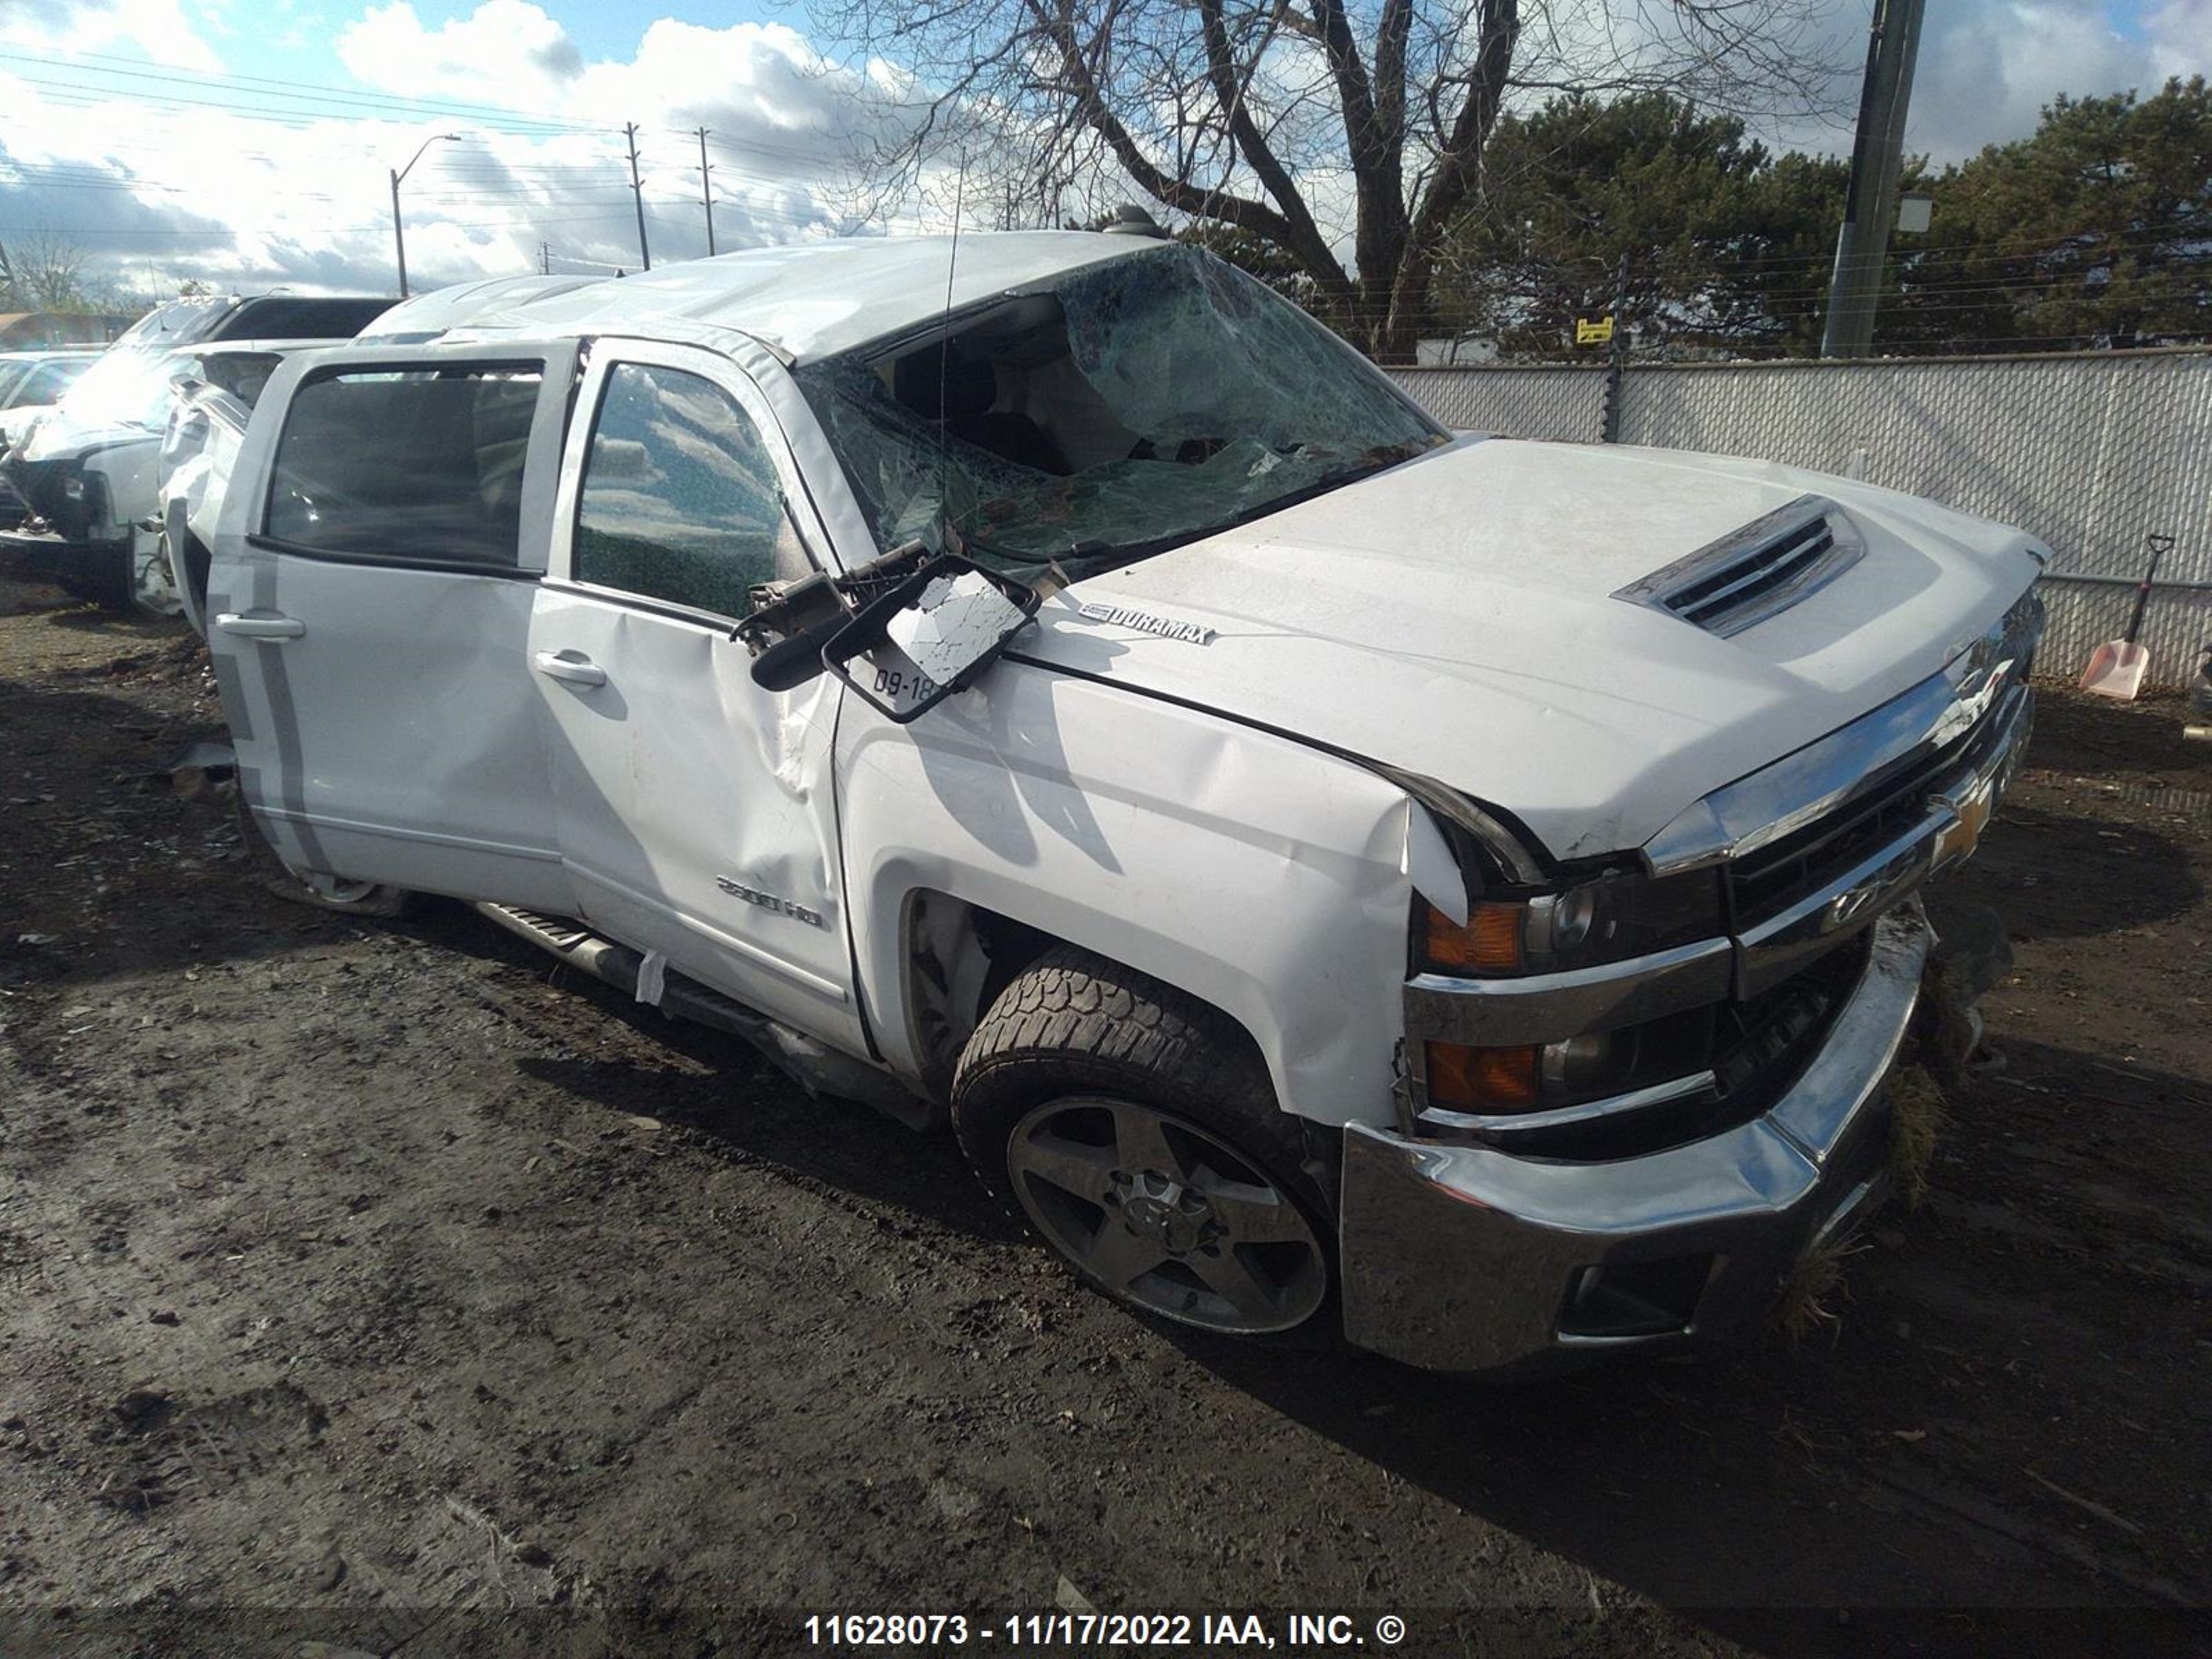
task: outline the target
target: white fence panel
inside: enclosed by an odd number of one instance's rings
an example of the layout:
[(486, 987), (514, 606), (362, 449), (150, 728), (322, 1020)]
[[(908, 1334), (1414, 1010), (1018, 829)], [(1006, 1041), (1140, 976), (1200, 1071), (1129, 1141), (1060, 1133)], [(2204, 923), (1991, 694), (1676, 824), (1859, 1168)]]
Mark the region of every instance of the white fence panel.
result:
[(1595, 442), (1601, 435), (1602, 371), (1577, 366), (1425, 369), (1401, 368), (1389, 371), (1436, 418), (1454, 428), (1549, 441)]

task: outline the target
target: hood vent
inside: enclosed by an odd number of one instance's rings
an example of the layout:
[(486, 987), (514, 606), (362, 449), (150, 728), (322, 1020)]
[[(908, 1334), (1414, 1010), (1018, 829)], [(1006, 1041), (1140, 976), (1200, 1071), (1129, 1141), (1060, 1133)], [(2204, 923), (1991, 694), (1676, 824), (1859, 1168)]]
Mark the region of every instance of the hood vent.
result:
[(1863, 544), (1847, 516), (1826, 497), (1808, 494), (1650, 575), (1616, 591), (1613, 597), (1665, 611), (1722, 637), (1730, 636), (1789, 608), (1850, 568), (1863, 553)]

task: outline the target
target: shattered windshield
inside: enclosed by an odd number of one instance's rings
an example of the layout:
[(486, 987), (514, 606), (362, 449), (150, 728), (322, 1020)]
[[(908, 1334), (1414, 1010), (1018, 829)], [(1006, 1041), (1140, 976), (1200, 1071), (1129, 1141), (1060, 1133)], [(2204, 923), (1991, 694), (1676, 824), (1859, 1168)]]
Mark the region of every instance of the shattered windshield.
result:
[(1197, 250), (1168, 245), (1079, 270), (1044, 291), (1012, 297), (919, 343), (859, 349), (796, 371), (884, 549), (917, 538), (941, 549), (950, 525), (971, 556), (1017, 574), (1053, 561), (1091, 566), (1139, 556), (1243, 521), (1410, 458), (1445, 441), (1443, 432), (1322, 326), (1245, 274)]

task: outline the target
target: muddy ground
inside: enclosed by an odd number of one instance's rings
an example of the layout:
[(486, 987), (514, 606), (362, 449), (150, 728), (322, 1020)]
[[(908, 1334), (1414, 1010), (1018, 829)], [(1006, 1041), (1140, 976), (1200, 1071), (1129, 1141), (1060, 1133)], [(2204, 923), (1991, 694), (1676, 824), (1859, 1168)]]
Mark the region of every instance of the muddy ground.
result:
[(804, 1614), (854, 1610), (1312, 1609), (1404, 1616), (1415, 1652), (1668, 1653), (2177, 1650), (2212, 1631), (2192, 1613), (2212, 1592), (2211, 1224), (2212, 748), (2180, 742), (2179, 707), (2047, 700), (2023, 788), (1954, 893), (2002, 908), (2019, 969), (1986, 1002), (1998, 1066), (1957, 1096), (1927, 1203), (1886, 1215), (1820, 1330), (1703, 1362), (1622, 1367), (1518, 1391), (1472, 1387), (1352, 1353), (1249, 1351), (1164, 1334), (1085, 1293), (982, 1200), (948, 1140), (917, 1137), (861, 1109), (810, 1102), (733, 1041), (678, 1026), (578, 981), (457, 906), (375, 927), (294, 908), (258, 886), (219, 795), (181, 796), (162, 770), (191, 740), (222, 735), (204, 659), (185, 634), (0, 590), (0, 1653), (781, 1652), (805, 1649)]

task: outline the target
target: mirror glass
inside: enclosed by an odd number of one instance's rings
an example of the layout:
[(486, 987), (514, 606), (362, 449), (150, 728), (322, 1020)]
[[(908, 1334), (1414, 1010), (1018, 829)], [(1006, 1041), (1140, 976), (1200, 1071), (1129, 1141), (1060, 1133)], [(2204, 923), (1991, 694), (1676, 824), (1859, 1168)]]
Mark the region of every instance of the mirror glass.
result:
[(890, 641), (929, 681), (948, 686), (983, 659), (1029, 620), (1024, 611), (981, 574), (971, 570), (952, 576), (940, 576), (927, 583), (913, 604), (892, 616), (885, 629)]

